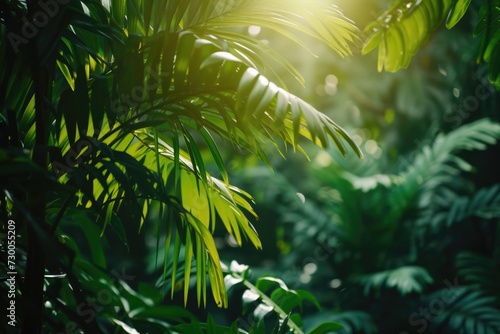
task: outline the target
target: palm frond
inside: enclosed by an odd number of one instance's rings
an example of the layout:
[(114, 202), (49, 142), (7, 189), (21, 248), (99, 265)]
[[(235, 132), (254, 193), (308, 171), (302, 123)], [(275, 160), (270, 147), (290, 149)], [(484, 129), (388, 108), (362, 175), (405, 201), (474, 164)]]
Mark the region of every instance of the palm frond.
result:
[(389, 9), (378, 17), (377, 20), (367, 26), (365, 32), (368, 36), (361, 51), (365, 54), (378, 47), (378, 70), (381, 71), (384, 69), (390, 72), (395, 72), (400, 69), (408, 67), (411, 59), (428, 38), (433, 30), (447, 18), (447, 27), (450, 28), (456, 24), (462, 17), (465, 13), (470, 3), (470, 0), (461, 0), (457, 1), (447, 0), (431, 0), (425, 1), (399, 0), (393, 2)]
[[(242, 123), (238, 126), (243, 127), (248, 124), (252, 124), (262, 135), (266, 136), (270, 133), (276, 133), (285, 141), (297, 147), (299, 135), (315, 142), (323, 147), (329, 146), (328, 137), (330, 137), (341, 152), (346, 153), (341, 142), (341, 138), (347, 141), (359, 156), (361, 153), (343, 130), (326, 116), (320, 113), (307, 103), (277, 87), (253, 69), (244, 67), (240, 69), (243, 73), (235, 89), (236, 99), (234, 108), (235, 112), (232, 118)], [(223, 54), (217, 52), (217, 56), (223, 59), (215, 59), (219, 62), (226, 60)], [(250, 129), (241, 128), (243, 133), (248, 133)], [(212, 64), (210, 57), (205, 64)], [(229, 79), (222, 76), (221, 80)], [(219, 69), (223, 75), (223, 68)]]
[[(75, 184), (81, 188), (85, 196), (81, 203), (85, 206), (96, 209), (102, 220), (104, 232), (108, 223), (112, 222), (115, 213), (126, 209), (128, 222), (135, 222), (140, 230), (150, 210), (155, 208), (151, 202), (158, 202), (169, 209), (163, 218), (168, 222), (163, 230), (170, 231), (174, 225), (176, 231), (186, 231), (169, 237), (165, 246), (168, 250), (170, 240), (176, 244), (185, 244), (186, 254), (191, 254), (199, 267), (197, 273), (199, 294), (198, 301), (207, 301), (201, 297), (206, 295), (204, 281), (205, 272), (209, 273), (215, 300), (222, 306), (226, 306), (227, 300), (222, 278), (222, 271), (212, 235), (218, 216), (228, 232), (234, 235), (239, 244), (247, 237), (257, 249), (261, 247), (257, 233), (246, 217), (244, 211), (256, 216), (250, 203), (251, 199), (247, 193), (207, 174), (203, 180), (198, 177), (190, 156), (179, 148), (175, 149), (170, 138), (170, 144), (162, 140), (156, 141), (148, 132), (142, 131), (132, 133), (108, 135), (112, 132), (108, 130), (105, 143), (95, 138), (88, 138), (89, 149), (78, 159), (86, 158), (80, 164), (61, 174), (66, 183)], [(175, 285), (177, 264), (179, 259), (179, 253), (175, 253), (171, 287)], [(168, 187), (168, 180), (178, 180), (178, 186)], [(189, 279), (184, 279), (186, 299)], [(62, 148), (69, 146), (69, 141), (66, 141)], [(79, 138), (76, 145), (86, 140)], [(188, 278), (189, 266), (184, 271)], [(158, 164), (161, 168), (155, 172)]]
[[(121, 115), (124, 128), (135, 130), (151, 126), (162, 127), (169, 132), (178, 132), (193, 149), (189, 153), (196, 153), (189, 131), (201, 131), (204, 139), (216, 161), (222, 175), (226, 175), (220, 155), (212, 137), (218, 135), (248, 149), (266, 161), (269, 143), (281, 153), (274, 137), (280, 137), (285, 145), (289, 144), (301, 151), (297, 138), (304, 137), (324, 147), (329, 147), (331, 139), (340, 151), (345, 155), (344, 139), (360, 155), (360, 151), (344, 130), (330, 119), (302, 100), (280, 88), (253, 69), (231, 54), (221, 51), (219, 47), (208, 40), (199, 39), (195, 35), (185, 32), (175, 41), (177, 49), (172, 55), (176, 60), (168, 75), (157, 84), (149, 96), (136, 102), (137, 113), (127, 116), (130, 106), (119, 105), (117, 109), (123, 111)], [(203, 179), (203, 162), (193, 154), (191, 161), (194, 165), (193, 171)], [(153, 72), (149, 74), (158, 80), (160, 75)], [(129, 76), (127, 67), (123, 67), (125, 77)], [(151, 100), (160, 88), (160, 95)]]
[[(304, 2), (299, 0), (289, 1), (278, 0), (266, 1), (252, 1), (248, 0), (240, 1), (227, 0), (221, 1), (217, 0), (203, 1), (170, 1), (167, 5), (167, 18), (157, 15), (153, 18), (154, 8), (145, 8), (145, 17), (151, 17), (153, 33), (163, 30), (175, 32), (190, 30), (196, 33), (204, 33), (205, 29), (217, 36), (219, 32), (226, 32), (228, 27), (242, 27), (254, 25), (264, 27), (277, 32), (303, 46), (304, 44), (296, 33), (302, 33), (324, 42), (331, 48), (342, 55), (350, 55), (349, 44), (358, 41), (357, 30), (353, 23), (341, 13), (339, 8), (327, 1), (319, 0)], [(160, 1), (159, 7), (165, 5), (165, 1)]]
[[(332, 49), (338, 52), (340, 55), (345, 56), (350, 54), (349, 43), (357, 42), (356, 29), (352, 22), (344, 16), (336, 6), (326, 1), (308, 1), (307, 5), (301, 1), (282, 1), (248, 1), (244, 4), (238, 1), (238, 7), (223, 15), (220, 15), (214, 19), (209, 19), (205, 24), (209, 26), (220, 27), (226, 27), (246, 25), (249, 17), (254, 18), (252, 24), (261, 26), (275, 31), (292, 40), (302, 44), (296, 36), (289, 32), (294, 31), (302, 33), (324, 42)], [(302, 13), (298, 17), (296, 13)]]
[(500, 0), (493, 0), (481, 9), (482, 15), (474, 31), (474, 36), (481, 36), (481, 42), (478, 54), (478, 61), (482, 60), (489, 64), (489, 69), (488, 73), (490, 82), (494, 84), (498, 90), (500, 87), (500, 67), (495, 59), (499, 59), (500, 55)]
[[(163, 74), (164, 78), (159, 85), (163, 98), (148, 107), (154, 109), (147, 116), (159, 118), (161, 113), (165, 114), (164, 121), (184, 123), (188, 127), (197, 129), (204, 128), (208, 131), (222, 136), (242, 146), (246, 147), (267, 161), (263, 148), (274, 141), (274, 136), (280, 137), (283, 141), (300, 150), (297, 142), (300, 135), (324, 147), (328, 147), (330, 138), (343, 154), (347, 152), (342, 142), (344, 140), (360, 155), (360, 151), (344, 130), (330, 119), (302, 100), (280, 88), (258, 72), (233, 55), (224, 51), (210, 40), (202, 39), (191, 33), (185, 31), (170, 46), (178, 50), (170, 56), (176, 59), (173, 68), (164, 68), (162, 73), (151, 74), (158, 78)], [(146, 97), (143, 105), (139, 106), (145, 108), (151, 101)], [(129, 68), (124, 67), (125, 77)], [(262, 138), (267, 138), (272, 140), (263, 142)], [(124, 111), (128, 109), (120, 107)]]
[[(185, 309), (178, 306), (162, 305), (156, 290), (152, 287), (144, 285), (137, 291), (131, 288), (127, 281), (134, 277), (122, 272), (115, 272), (111, 275), (78, 257), (74, 265), (74, 270), (66, 275), (47, 279), (46, 288), (52, 302), (46, 308), (56, 316), (46, 322), (46, 329), (56, 332), (70, 321), (82, 331), (97, 333), (106, 332), (105, 327), (112, 325), (115, 328), (119, 328), (126, 332), (132, 333), (152, 330), (160, 332), (169, 331), (176, 325), (182, 328), (182, 324), (189, 324), (193, 327), (199, 324), (195, 316)], [(102, 303), (103, 314), (100, 322), (88, 321), (89, 317), (77, 314), (78, 305), (85, 303), (85, 295), (97, 295), (104, 296), (103, 291), (105, 292), (106, 303)]]
[(343, 56), (351, 54), (350, 47), (360, 42), (358, 30), (355, 26), (336, 6), (325, 0), (317, 0), (305, 2), (301, 0), (285, 1), (281, 0), (263, 1), (204, 0), (180, 1), (138, 1), (135, 9), (125, 5), (123, 0), (117, 0), (112, 3), (111, 12), (117, 20), (120, 15), (130, 15), (142, 17), (143, 21), (134, 19), (134, 33), (157, 41), (153, 47), (152, 54), (159, 54), (155, 51), (168, 54), (170, 48), (161, 46), (185, 32), (190, 32), (203, 39), (208, 40), (243, 60), (247, 65), (258, 69), (261, 74), (269, 73), (272, 80), (282, 80), (276, 75), (277, 69), (284, 69), (304, 84), (303, 76), (279, 52), (249, 35), (244, 29), (250, 26), (261, 26), (282, 35), (301, 48), (309, 49), (306, 40), (310, 38), (325, 44), (333, 50)]
[[(74, 16), (69, 29), (64, 30), (59, 44), (58, 69), (63, 80), (54, 99), (57, 106), (51, 141), (57, 146), (62, 160), (54, 159), (52, 166), (61, 182), (82, 187), (82, 205), (96, 209), (104, 230), (124, 214), (140, 228), (147, 219), (153, 203), (159, 203), (167, 234), (166, 248), (174, 247), (172, 288), (184, 258), (184, 290), (187, 299), (191, 260), (196, 259), (198, 302), (205, 301), (206, 290), (205, 273), (209, 274), (216, 303), (224, 307), (227, 303), (218, 256), (211, 234), (218, 218), (240, 244), (246, 237), (259, 249), (260, 240), (245, 214), (255, 215), (251, 206), (251, 197), (240, 189), (230, 186), (224, 162), (214, 139), (217, 134), (253, 152), (267, 162), (268, 145), (274, 146), (280, 152), (276, 137), (300, 151), (299, 137), (304, 137), (326, 147), (334, 143), (343, 154), (347, 152), (342, 141), (346, 140), (359, 155), (359, 150), (343, 129), (304, 101), (278, 87), (250, 66), (267, 67), (263, 57), (254, 52), (257, 40), (235, 32), (234, 27), (258, 24), (281, 33), (301, 45), (305, 45), (294, 33), (300, 32), (322, 41), (342, 55), (349, 54), (349, 44), (357, 41), (356, 28), (335, 7), (321, 0), (307, 5), (307, 10), (297, 12), (303, 3), (232, 1), (133, 1), (113, 0), (108, 3), (71, 7)], [(208, 174), (198, 146), (200, 138), (208, 148), (219, 169), (222, 181)], [(278, 53), (269, 53), (275, 61), (286, 64)], [(289, 65), (285, 65), (291, 73), (298, 73)], [(76, 149), (86, 142), (87, 150)], [(61, 163), (74, 159), (79, 163)]]
[[(350, 47), (358, 41), (357, 29), (335, 6), (326, 1), (235, 1), (229, 0), (191, 1), (111, 0), (68, 3), (36, 38), (36, 50), (42, 64), (54, 69), (53, 77), (42, 84), (53, 89), (45, 98), (47, 130), (35, 122), (36, 109), (31, 73), (22, 66), (33, 56), (28, 49), (21, 49), (19, 57), (13, 57), (11, 48), (4, 38), (0, 48), (0, 60), (10, 62), (1, 72), (2, 85), (8, 96), (4, 108), (16, 110), (23, 131), (25, 148), (33, 149), (37, 128), (46, 132), (52, 153), (50, 170), (58, 177), (58, 182), (77, 192), (77, 208), (91, 208), (104, 233), (108, 225), (119, 227), (125, 219), (140, 230), (155, 208), (159, 208), (158, 230), (166, 235), (166, 250), (173, 248), (172, 288), (177, 277), (177, 269), (184, 267), (184, 296), (187, 301), (193, 259), (196, 266), (198, 304), (206, 301), (206, 274), (209, 276), (215, 301), (219, 306), (227, 306), (227, 298), (218, 254), (212, 234), (218, 219), (240, 244), (247, 237), (257, 248), (261, 247), (257, 233), (246, 217), (254, 214), (249, 194), (230, 185), (225, 165), (214, 138), (218, 135), (268, 161), (269, 145), (281, 153), (281, 144), (276, 138), (300, 151), (299, 136), (325, 147), (334, 145), (345, 155), (345, 140), (359, 156), (361, 152), (342, 128), (304, 101), (280, 88), (259, 72), (272, 62), (284, 64), (284, 68), (300, 78), (296, 70), (276, 52), (268, 48), (265, 56), (254, 50), (260, 45), (245, 33), (238, 35), (239, 27), (258, 25), (281, 34), (302, 47), (306, 46), (306, 36), (322, 42), (341, 55), (350, 55)], [(207, 146), (218, 168), (222, 181), (208, 174), (199, 147), (200, 143)], [(1, 23), (0, 34), (5, 38), (8, 32)], [(26, 8), (19, 7), (22, 16)]]

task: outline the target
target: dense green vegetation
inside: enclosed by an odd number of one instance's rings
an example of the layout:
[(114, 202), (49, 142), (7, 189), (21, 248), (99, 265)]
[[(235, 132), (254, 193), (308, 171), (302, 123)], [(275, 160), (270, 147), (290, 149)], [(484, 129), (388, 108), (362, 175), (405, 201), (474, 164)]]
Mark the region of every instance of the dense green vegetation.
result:
[(0, 214), (2, 221), (0, 256), (1, 308), (7, 311), (2, 330), (28, 333), (500, 333), (500, 187), (498, 90), (500, 86), (500, 2), (493, 0), (357, 1), (247, 0), (75, 0), (29, 1), (8, 0), (0, 2)]

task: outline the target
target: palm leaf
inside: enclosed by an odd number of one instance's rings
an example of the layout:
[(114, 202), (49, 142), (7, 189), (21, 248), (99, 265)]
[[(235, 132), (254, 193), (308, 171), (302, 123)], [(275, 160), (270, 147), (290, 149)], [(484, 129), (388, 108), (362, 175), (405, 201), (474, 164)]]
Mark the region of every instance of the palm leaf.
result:
[[(336, 7), (325, 1), (257, 1), (136, 1), (112, 0), (71, 2), (49, 29), (42, 29), (38, 40), (43, 61), (57, 71), (48, 86), (55, 86), (46, 102), (53, 112), (49, 116), (48, 145), (53, 146), (55, 154), (50, 167), (60, 183), (80, 190), (78, 206), (92, 209), (104, 232), (109, 225), (119, 224), (126, 219), (140, 230), (154, 208), (160, 207), (161, 219), (157, 224), (168, 231), (166, 249), (174, 248), (173, 267), (173, 287), (184, 258), (184, 286), (186, 300), (190, 277), (190, 260), (196, 260), (198, 303), (205, 302), (207, 273), (210, 279), (214, 298), (219, 306), (228, 306), (219, 258), (212, 234), (218, 219), (240, 244), (247, 237), (257, 248), (261, 247), (257, 234), (245, 215), (254, 215), (249, 194), (230, 185), (221, 154), (214, 138), (220, 136), (268, 161), (269, 144), (282, 152), (276, 137), (300, 151), (299, 136), (325, 147), (333, 144), (344, 154), (344, 140), (360, 155), (360, 151), (344, 130), (304, 101), (273, 84), (251, 66), (263, 69), (271, 62), (284, 64), (285, 69), (299, 77), (294, 69), (277, 52), (261, 55), (255, 51), (256, 41), (245, 34), (238, 36), (238, 28), (257, 24), (277, 32), (301, 46), (306, 46), (303, 36), (308, 36), (324, 43), (341, 55), (348, 55), (352, 44), (357, 41), (357, 29)], [(29, 54), (8, 58), (2, 41), (1, 60), (9, 59), (9, 67), (1, 70), (2, 84), (9, 96), (4, 107), (18, 111), (26, 149), (33, 148), (36, 129), (42, 125), (34, 123), (35, 109), (30, 74), (22, 68)], [(218, 167), (222, 181), (208, 174), (199, 147), (199, 132)], [(7, 32), (3, 27), (0, 33), (5, 37)]]
[(461, 0), (457, 1), (447, 0), (410, 1), (406, 0), (397, 0), (392, 2), (390, 8), (382, 14), (373, 22), (366, 27), (365, 32), (368, 36), (362, 49), (363, 55), (378, 47), (378, 70), (381, 71), (384, 69), (390, 72), (395, 72), (400, 69), (408, 67), (411, 59), (429, 37), (432, 31), (436, 29), (448, 16), (447, 27), (450, 28), (456, 24), (464, 14), (471, 0)]
[(481, 42), (478, 54), (478, 61), (482, 60), (489, 63), (489, 81), (495, 85), (497, 89), (500, 89), (500, 67), (496, 61), (493, 60), (500, 58), (500, 1), (496, 0), (493, 0), (481, 9), (482, 14), (478, 23), (474, 31), (474, 36), (481, 36)]
[[(197, 184), (199, 180), (187, 153), (181, 151), (179, 157), (179, 169), (181, 184), (176, 191), (168, 190), (164, 180), (169, 180), (175, 172), (175, 155), (173, 147), (162, 141), (155, 142), (154, 138), (145, 132), (138, 132), (134, 135), (129, 133), (124, 135), (118, 142), (114, 136), (107, 136), (107, 140), (116, 144), (110, 146), (95, 139), (89, 139), (92, 143), (91, 152), (86, 163), (76, 166), (68, 174), (63, 176), (69, 182), (78, 184), (86, 196), (83, 204), (96, 209), (103, 215), (103, 231), (113, 218), (112, 211), (118, 211), (125, 206), (129, 214), (126, 219), (130, 222), (135, 220), (140, 228), (148, 215), (151, 205), (150, 201), (158, 201), (176, 210), (175, 216), (168, 216), (170, 227), (175, 222), (177, 229), (186, 231), (184, 235), (177, 234), (178, 242), (185, 244), (186, 252), (194, 257), (202, 270), (197, 272), (198, 284), (202, 284), (205, 268), (210, 276), (215, 299), (220, 306), (226, 306), (227, 301), (218, 254), (211, 232), (215, 227), (215, 216), (220, 217), (228, 232), (233, 234), (241, 245), (243, 236), (248, 237), (257, 248), (261, 247), (257, 234), (242, 210), (255, 214), (248, 201), (252, 199), (245, 192), (207, 175), (204, 181)], [(158, 157), (162, 168), (158, 176), (153, 172)], [(175, 285), (175, 268), (174, 266), (172, 287)], [(200, 292), (207, 287), (199, 285)], [(178, 262), (178, 254), (173, 261)], [(185, 269), (186, 276), (189, 270)], [(160, 152), (159, 158), (156, 152)]]
[[(351, 54), (350, 46), (359, 43), (358, 30), (350, 20), (344, 16), (336, 6), (325, 0), (314, 0), (306, 3), (300, 0), (288, 1), (279, 0), (267, 1), (200, 0), (182, 1), (158, 1), (153, 4), (149, 1), (139, 1), (137, 9), (143, 12), (144, 22), (137, 22), (138, 28), (146, 36), (156, 40), (158, 36), (166, 34), (173, 36), (189, 31), (204, 39), (209, 40), (242, 59), (249, 66), (255, 67), (262, 73), (271, 72), (272, 80), (283, 81), (276, 75), (277, 69), (282, 68), (290, 73), (304, 85), (302, 76), (278, 51), (265, 45), (242, 31), (240, 28), (257, 25), (278, 33), (295, 43), (300, 47), (308, 49), (304, 35), (327, 45), (333, 50), (343, 56)], [(126, 12), (124, 5), (120, 4), (124, 15)], [(117, 0), (113, 2), (119, 3), (124, 1)], [(155, 49), (161, 47), (156, 43)]]

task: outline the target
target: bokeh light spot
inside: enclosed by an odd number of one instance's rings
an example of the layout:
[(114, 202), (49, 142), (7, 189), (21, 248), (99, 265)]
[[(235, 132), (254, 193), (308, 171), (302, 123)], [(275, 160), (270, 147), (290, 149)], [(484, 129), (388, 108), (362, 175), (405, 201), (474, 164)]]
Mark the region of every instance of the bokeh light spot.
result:
[(304, 267), (304, 272), (310, 275), (314, 274), (317, 270), (317, 266), (316, 264), (311, 262), (312, 263), (307, 263)]
[(305, 273), (301, 274), (299, 278), (300, 282), (306, 284), (304, 283), (309, 283), (311, 280), (311, 276)]
[(330, 74), (325, 77), (325, 83), (328, 85), (337, 86), (338, 84), (338, 79), (335, 75), (331, 74)]
[(314, 160), (314, 164), (319, 167), (322, 168), (329, 166), (331, 164), (332, 160), (331, 156), (326, 152), (324, 151), (320, 151), (316, 156)]
[(372, 141), (371, 139), (366, 141), (364, 146), (367, 153), (373, 155), (377, 152), (378, 148), (378, 147), (377, 143), (373, 140)]
[(339, 279), (333, 279), (332, 281), (331, 279), (329, 286), (330, 284), (330, 287), (335, 289), (336, 288), (340, 287), (342, 283), (343, 282)]
[(259, 26), (252, 26), (248, 27), (248, 33), (252, 36), (257, 36), (261, 31), (261, 27)]

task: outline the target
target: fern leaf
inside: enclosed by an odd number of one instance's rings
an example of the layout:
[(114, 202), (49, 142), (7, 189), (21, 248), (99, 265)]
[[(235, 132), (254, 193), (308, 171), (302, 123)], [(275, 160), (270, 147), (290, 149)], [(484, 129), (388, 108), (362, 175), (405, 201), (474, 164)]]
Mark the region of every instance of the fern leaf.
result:
[(468, 334), (478, 334), (497, 333), (500, 329), (500, 311), (492, 305), (494, 298), (485, 296), (480, 292), (466, 289), (451, 305), (447, 305), (443, 312), (433, 319), (432, 325), (435, 329), (440, 328), (445, 328), (448, 332)]
[(364, 285), (364, 293), (367, 294), (373, 289), (379, 292), (382, 287), (395, 288), (403, 295), (415, 292), (421, 293), (425, 285), (433, 282), (432, 278), (424, 268), (416, 266), (404, 266), (396, 269), (355, 277), (354, 280)]
[(455, 180), (458, 173), (464, 171), (470, 171), (469, 165), (462, 160), (456, 158), (456, 154), (461, 151), (480, 150), (484, 150), (489, 145), (495, 144), (500, 137), (500, 125), (494, 123), (487, 119), (482, 119), (477, 121), (463, 126), (445, 135), (443, 134), (438, 135), (432, 144), (425, 146), (406, 171), (402, 172), (400, 175), (405, 181), (395, 188), (391, 195), (391, 203), (397, 203), (396, 208), (401, 208), (394, 211), (393, 221), (398, 221), (397, 217), (400, 217), (405, 207), (419, 195), (420, 201), (416, 204), (421, 208), (426, 208), (432, 203), (433, 197), (424, 196), (426, 193), (431, 194), (433, 193), (444, 184), (451, 183)]
[(499, 266), (491, 259), (479, 254), (470, 252), (460, 252), (455, 259), (455, 264), (457, 268), (459, 276), (464, 278), (467, 283), (474, 287), (478, 288), (490, 296), (496, 296), (500, 298), (500, 290), (498, 283), (500, 280), (500, 273)]
[(462, 221), (467, 218), (473, 216), (477, 216), (485, 218), (500, 217), (500, 211), (498, 210), (500, 203), (500, 185), (494, 185), (494, 186), (480, 190), (470, 198), (460, 198), (455, 200), (449, 212), (446, 223), (448, 227), (453, 223)]

